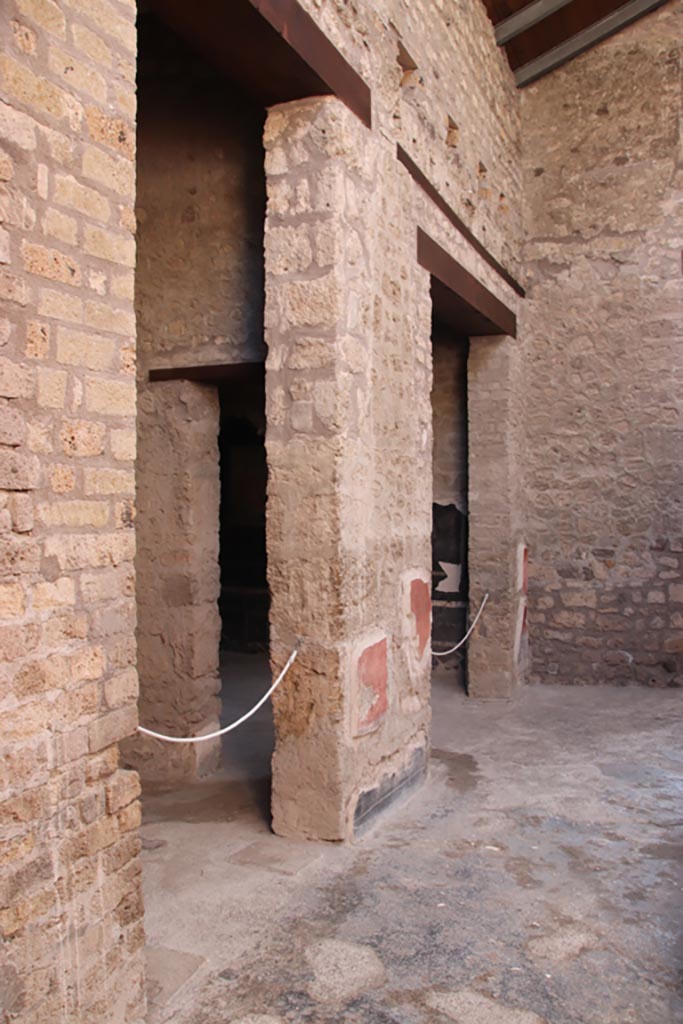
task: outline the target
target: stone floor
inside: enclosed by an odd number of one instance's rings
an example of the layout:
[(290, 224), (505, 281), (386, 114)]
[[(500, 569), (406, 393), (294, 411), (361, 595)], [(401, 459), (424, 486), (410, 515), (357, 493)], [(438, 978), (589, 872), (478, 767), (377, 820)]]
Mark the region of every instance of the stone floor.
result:
[[(630, 689), (529, 688), (513, 703), (468, 702), (443, 673), (435, 677), (433, 756), (430, 781), (404, 805), (387, 814), (369, 835), (348, 846), (292, 842), (270, 835), (266, 816), (268, 751), (273, 729), (267, 713), (226, 744), (227, 766), (222, 776), (178, 792), (145, 796), (144, 877), (150, 972), (150, 1024), (299, 1024), (449, 1024), (676, 1024), (683, 1021), (681, 982), (683, 901), (683, 692)], [(242, 711), (268, 684), (262, 661), (246, 658), (236, 665), (245, 681), (230, 687), (231, 710)]]

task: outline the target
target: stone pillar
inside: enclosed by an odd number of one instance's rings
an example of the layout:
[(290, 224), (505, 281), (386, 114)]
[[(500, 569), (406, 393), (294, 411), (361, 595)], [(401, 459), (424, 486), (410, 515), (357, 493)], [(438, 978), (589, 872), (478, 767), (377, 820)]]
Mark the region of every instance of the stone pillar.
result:
[(476, 613), (485, 593), (489, 592), (489, 599), (478, 626), (468, 643), (468, 692), (474, 697), (495, 698), (511, 696), (523, 677), (526, 658), (526, 556), (522, 523), (522, 472), (520, 434), (521, 417), (518, 380), (521, 373), (521, 355), (517, 344), (511, 337), (472, 338), (468, 366), (469, 534), (470, 622)]
[[(219, 728), (219, 672), (220, 618), (217, 604), (220, 587), (219, 554), (219, 514), (220, 492), (218, 445), (219, 403), (216, 388), (182, 381), (149, 384), (139, 393), (138, 422), (137, 500), (138, 504), (136, 569), (137, 575), (139, 710), (141, 724), (159, 732), (174, 735), (198, 735)], [(215, 771), (220, 761), (220, 740), (176, 746), (141, 735), (122, 744), (123, 754), (147, 780), (182, 781)]]
[[(372, 134), (335, 98), (320, 98), (283, 105), (270, 111), (265, 132), (268, 199), (266, 226), (267, 453), (269, 469), (267, 528), (273, 672), (279, 670), (296, 642), (301, 655), (275, 698), (276, 746), (273, 762), (273, 828), (280, 834), (344, 840), (366, 813), (423, 772), (427, 749), (429, 669), (431, 484), (416, 486), (429, 474), (431, 442), (429, 281), (415, 262), (414, 227), (402, 219), (400, 198), (392, 194), (397, 174), (392, 148)], [(397, 217), (386, 215), (390, 201)], [(404, 299), (406, 317), (397, 312)]]

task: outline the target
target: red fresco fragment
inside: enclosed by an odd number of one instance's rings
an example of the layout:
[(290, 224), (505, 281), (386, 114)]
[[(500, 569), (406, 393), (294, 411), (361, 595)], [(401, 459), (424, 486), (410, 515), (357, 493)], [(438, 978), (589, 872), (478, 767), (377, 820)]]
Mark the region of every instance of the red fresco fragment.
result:
[(411, 610), (415, 618), (416, 627), (419, 649), (419, 655), (421, 659), (430, 636), (431, 598), (428, 584), (419, 577), (411, 581), (410, 599), (411, 603)]
[(374, 693), (374, 700), (368, 712), (358, 725), (359, 731), (369, 731), (376, 726), (387, 710), (388, 705), (387, 690), (388, 671), (387, 666), (387, 640), (383, 639), (365, 649), (360, 656), (357, 669), (359, 688), (366, 687)]

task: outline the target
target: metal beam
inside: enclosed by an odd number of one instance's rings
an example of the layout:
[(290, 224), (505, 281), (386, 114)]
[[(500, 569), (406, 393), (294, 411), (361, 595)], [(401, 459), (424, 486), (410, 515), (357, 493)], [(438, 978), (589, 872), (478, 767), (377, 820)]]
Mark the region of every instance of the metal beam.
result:
[(555, 47), (519, 68), (515, 72), (515, 78), (518, 88), (527, 85), (587, 50), (599, 42), (624, 28), (641, 17), (663, 5), (669, 0), (631, 0), (613, 12)]
[(498, 45), (502, 46), (557, 11), (568, 5), (573, 0), (534, 0), (530, 4), (495, 25), (495, 37)]

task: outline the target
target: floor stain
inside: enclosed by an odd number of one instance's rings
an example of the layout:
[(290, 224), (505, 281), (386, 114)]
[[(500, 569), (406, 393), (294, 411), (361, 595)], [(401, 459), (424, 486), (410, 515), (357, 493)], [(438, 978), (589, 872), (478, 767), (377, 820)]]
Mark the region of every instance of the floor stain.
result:
[(683, 843), (669, 842), (659, 842), (640, 847), (640, 852), (657, 859), (677, 861), (683, 861)]
[(462, 793), (469, 791), (475, 788), (479, 780), (480, 775), (477, 763), (474, 757), (468, 754), (462, 754), (440, 749), (433, 748), (431, 752), (432, 758), (444, 765), (447, 770), (447, 778), (448, 784)]

